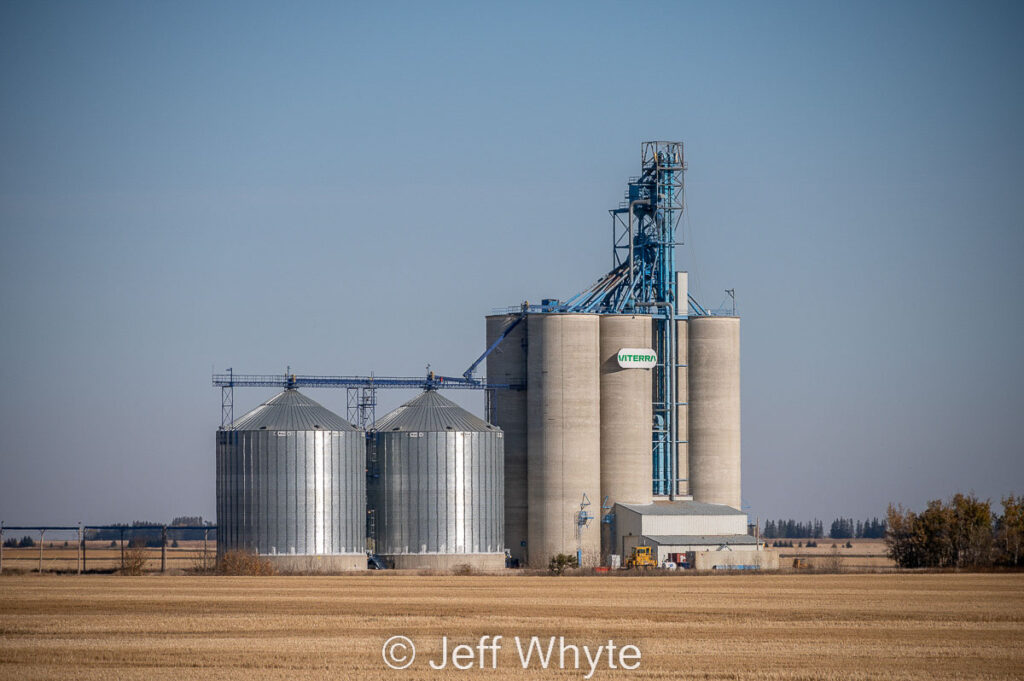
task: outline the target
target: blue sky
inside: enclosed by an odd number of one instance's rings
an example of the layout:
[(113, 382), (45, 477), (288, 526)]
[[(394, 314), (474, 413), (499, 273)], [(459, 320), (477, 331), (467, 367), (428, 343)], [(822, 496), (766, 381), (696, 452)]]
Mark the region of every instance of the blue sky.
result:
[[(0, 376), (0, 517), (7, 522), (100, 522), (214, 513), (213, 432), (219, 421), (219, 392), (208, 385), (211, 368), (255, 372), (419, 375), (427, 365), (458, 375), (483, 350), (483, 315), (497, 307), (575, 293), (609, 269), (608, 209), (618, 204), (645, 139), (682, 139), (689, 163), (684, 240), (677, 256), (700, 300), (715, 308), (734, 286), (743, 318), (743, 482), (750, 513), (762, 517), (881, 516), (890, 500), (916, 506), (961, 490), (993, 498), (1024, 490), (1022, 324), (1024, 277), (1024, 132), (1024, 13), (1016, 3), (508, 3), (139, 3), (4, 2), (0, 7)], [(310, 391), (314, 398), (344, 414), (344, 391)], [(274, 391), (239, 390), (238, 411), (257, 405)], [(383, 398), (382, 413), (410, 395), (391, 394)], [(478, 409), (478, 396), (452, 395)]]

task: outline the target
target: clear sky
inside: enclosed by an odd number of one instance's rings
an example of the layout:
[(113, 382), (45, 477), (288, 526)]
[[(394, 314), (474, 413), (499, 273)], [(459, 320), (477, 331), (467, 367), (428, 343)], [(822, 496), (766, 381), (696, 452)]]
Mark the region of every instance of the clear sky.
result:
[[(426, 367), (458, 376), (483, 349), (485, 315), (496, 307), (576, 293), (610, 268), (609, 208), (617, 206), (646, 139), (684, 140), (688, 161), (685, 242), (677, 257), (699, 299), (716, 308), (734, 286), (743, 320), (743, 495), (752, 516), (797, 518), (882, 515), (890, 500), (915, 507), (960, 490), (993, 499), (1024, 490), (1024, 342), (1024, 10), (1015, 2), (602, 3), (14, 2), (0, 2), (0, 518), (9, 524), (168, 520), (175, 515), (215, 516), (214, 441), (221, 396), (210, 384), (210, 370), (306, 373), (420, 375)], [(236, 391), (237, 414), (273, 395), (273, 389)], [(311, 396), (344, 415), (344, 391), (310, 391)], [(411, 396), (389, 394), (380, 413)], [(477, 410), (479, 395), (451, 395)]]

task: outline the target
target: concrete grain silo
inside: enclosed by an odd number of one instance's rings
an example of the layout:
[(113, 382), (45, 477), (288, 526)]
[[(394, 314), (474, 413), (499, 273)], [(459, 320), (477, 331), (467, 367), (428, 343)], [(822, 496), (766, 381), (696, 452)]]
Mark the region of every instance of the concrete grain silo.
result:
[(648, 368), (622, 368), (618, 358), (619, 352), (624, 349), (650, 350), (652, 342), (652, 323), (649, 315), (617, 315), (601, 315), (600, 322), (600, 401), (601, 499), (608, 497), (609, 504), (620, 503), (650, 504), (652, 495), (651, 461), (652, 397), (652, 370)]
[(365, 568), (365, 436), (361, 430), (294, 389), (288, 389), (234, 421), (231, 428), (217, 431), (217, 499), (218, 553), (239, 549), (267, 556), (283, 571), (331, 571)]
[(500, 429), (471, 414), (434, 391), (427, 391), (377, 421), (374, 437), (378, 477), (372, 496), (377, 526), (376, 551), (395, 568), (445, 569), (461, 565), (488, 570), (505, 568), (503, 434)]
[[(601, 451), (600, 442), (600, 319), (599, 315), (542, 313), (528, 315), (527, 395), (528, 561), (532, 567), (545, 567), (554, 554), (575, 554), (577, 550), (576, 518), (584, 495), (590, 500), (589, 514), (600, 516)], [(596, 565), (600, 557), (600, 532), (597, 519), (581, 532), (580, 548), (584, 565)]]
[(688, 325), (689, 371), (689, 450), (690, 491), (695, 501), (726, 505), (741, 509), (740, 432), (740, 321), (738, 317), (712, 316), (690, 317)]
[[(652, 349), (652, 324), (650, 315), (603, 315), (600, 319), (600, 391), (601, 503), (613, 507), (615, 503), (648, 504), (652, 498), (652, 372), (650, 368), (623, 367), (619, 360), (619, 354)], [(613, 526), (601, 523), (602, 564), (608, 554), (616, 552)]]
[[(521, 564), (526, 564), (526, 545), (528, 537), (527, 506), (527, 390), (496, 390), (493, 396), (493, 421), (504, 432), (505, 528), (505, 541), (512, 557)], [(486, 367), (488, 383), (504, 385), (525, 385), (527, 380), (527, 323), (524, 319), (514, 327), (495, 350), (488, 355)], [(486, 347), (490, 348), (506, 329), (518, 319), (519, 315), (492, 315), (486, 318)]]

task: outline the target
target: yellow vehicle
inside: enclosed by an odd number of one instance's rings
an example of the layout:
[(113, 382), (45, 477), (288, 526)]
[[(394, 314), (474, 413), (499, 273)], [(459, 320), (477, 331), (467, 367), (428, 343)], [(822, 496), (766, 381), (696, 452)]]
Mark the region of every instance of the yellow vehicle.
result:
[(625, 567), (628, 569), (641, 568), (653, 568), (657, 567), (657, 561), (652, 554), (652, 547), (648, 546), (638, 546), (632, 548), (632, 555), (627, 559)]
[(809, 565), (805, 558), (794, 558), (793, 563), (793, 569), (808, 569)]

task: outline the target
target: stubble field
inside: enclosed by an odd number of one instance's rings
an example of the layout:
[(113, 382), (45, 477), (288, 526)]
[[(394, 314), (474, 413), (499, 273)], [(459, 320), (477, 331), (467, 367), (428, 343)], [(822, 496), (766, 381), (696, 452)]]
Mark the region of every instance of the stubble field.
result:
[[(980, 574), (725, 575), (710, 577), (432, 577), (381, 573), (348, 577), (242, 577), (17, 575), (0, 577), (0, 678), (5, 679), (340, 679), (357, 679), (584, 678), (588, 669), (540, 669), (534, 657), (531, 668), (523, 671), (513, 638), (564, 636), (575, 645), (635, 644), (643, 654), (638, 670), (609, 669), (605, 658), (592, 679), (1011, 679), (1024, 677), (1024, 575)], [(481, 635), (504, 636), (495, 669), (432, 670), (427, 663), (440, 658), (441, 638), (476, 645)], [(398, 672), (383, 665), (380, 647), (390, 635), (409, 636), (419, 650), (410, 668)], [(551, 667), (558, 667), (557, 642)]]

